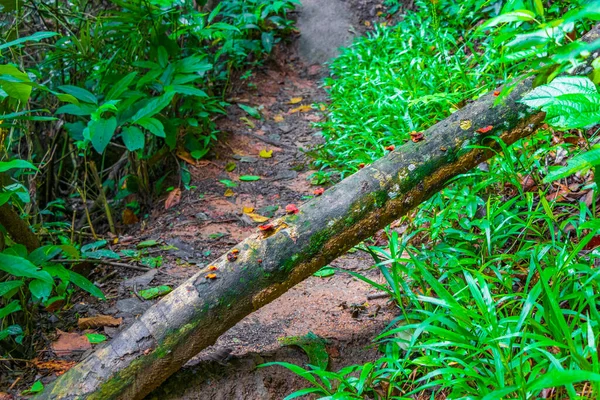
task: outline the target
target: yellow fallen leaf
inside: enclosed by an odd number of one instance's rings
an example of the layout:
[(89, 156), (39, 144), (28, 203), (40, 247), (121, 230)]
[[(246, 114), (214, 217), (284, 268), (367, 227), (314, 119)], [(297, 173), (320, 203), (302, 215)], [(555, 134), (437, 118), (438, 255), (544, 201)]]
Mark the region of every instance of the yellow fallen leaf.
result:
[(364, 24), (365, 26), (370, 27), (371, 26), (371, 22), (369, 21), (365, 21)]
[(231, 189), (227, 189), (224, 194), (225, 197), (230, 197), (234, 196), (235, 193)]
[(295, 104), (299, 103), (304, 99), (301, 97), (295, 97), (290, 99), (289, 104)]
[(255, 124), (246, 117), (241, 117), (240, 120), (244, 122), (249, 128), (254, 129), (256, 127)]
[(274, 117), (274, 121), (280, 123), (278, 122), (282, 122), (284, 121), (284, 117), (282, 115), (278, 115)]
[(309, 105), (301, 105), (300, 107), (294, 108), (289, 111), (290, 113), (303, 112), (307, 112), (312, 110), (312, 107)]
[(325, 104), (321, 103), (319, 107), (321, 111), (326, 111), (327, 108)]
[(272, 156), (273, 150), (268, 150), (264, 149), (260, 151), (259, 156), (262, 158), (271, 158)]
[(460, 123), (460, 128), (463, 130), (467, 130), (471, 128), (472, 127), (472, 123), (471, 120), (462, 120)]
[(258, 214), (252, 213), (247, 213), (248, 216), (254, 221), (258, 223), (260, 223), (268, 221), (269, 219), (268, 217), (262, 216)]
[(254, 207), (243, 207), (243, 213), (248, 214), (253, 212), (254, 211)]

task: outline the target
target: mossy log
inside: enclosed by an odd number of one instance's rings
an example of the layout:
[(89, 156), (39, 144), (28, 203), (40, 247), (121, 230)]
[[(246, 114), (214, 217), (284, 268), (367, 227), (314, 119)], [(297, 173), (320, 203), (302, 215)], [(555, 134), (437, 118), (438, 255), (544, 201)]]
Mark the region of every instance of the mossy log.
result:
[[(496, 153), (492, 149), (478, 146), (496, 147), (498, 138), (508, 145), (534, 132), (544, 120), (544, 114), (536, 112), (517, 102), (533, 86), (530, 78), (518, 84), (501, 106), (493, 106), (496, 97), (491, 93), (470, 104), (424, 132), (424, 140), (417, 143), (410, 142), (344, 180), (302, 206), (299, 213), (282, 217), (272, 222), (273, 229), (255, 233), (212, 263), (216, 270), (199, 272), (148, 310), (132, 325), (59, 378), (37, 398), (43, 399), (141, 399), (179, 369), (185, 362), (216, 341), (218, 337), (250, 313), (270, 302), (377, 231), (417, 206), (444, 187), (450, 179), (473, 168)], [(208, 273), (216, 273), (216, 279), (207, 279)], [(597, 28), (591, 38), (599, 38)]]

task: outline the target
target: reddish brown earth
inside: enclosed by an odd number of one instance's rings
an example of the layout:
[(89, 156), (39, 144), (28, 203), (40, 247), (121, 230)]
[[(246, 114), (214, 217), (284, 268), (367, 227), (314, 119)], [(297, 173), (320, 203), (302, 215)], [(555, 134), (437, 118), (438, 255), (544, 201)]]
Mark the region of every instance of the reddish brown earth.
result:
[[(293, 45), (279, 47), (269, 61), (249, 78), (234, 80), (226, 116), (217, 121), (221, 138), (207, 160), (198, 165), (187, 165), (192, 177), (191, 184), (194, 188), (183, 192), (179, 203), (165, 211), (165, 198), (158, 200), (148, 219), (131, 227), (127, 235), (111, 245), (112, 250), (136, 249), (138, 242), (155, 239), (158, 245), (145, 250), (145, 256), (162, 257), (161, 267), (146, 272), (115, 265), (98, 265), (89, 275), (108, 297), (104, 302), (78, 293), (72, 300), (74, 304), (70, 310), (52, 315), (47, 327), (48, 335), (40, 335), (41, 347), (47, 349), (40, 353), (39, 359), (68, 366), (86, 356), (92, 349), (73, 346), (85, 331), (76, 328), (78, 318), (106, 315), (124, 319), (119, 327), (108, 327), (87, 331), (106, 335), (109, 340), (152, 305), (157, 300), (143, 300), (139, 295), (140, 290), (161, 285), (177, 286), (258, 228), (259, 223), (243, 212), (244, 207), (254, 208), (254, 213), (268, 217), (283, 215), (287, 204), (300, 204), (318, 188), (310, 183), (310, 161), (304, 151), (318, 145), (321, 139), (313, 123), (326, 118), (320, 105), (328, 100), (321, 83), (327, 67), (305, 64)], [(335, 275), (325, 278), (311, 277), (272, 303), (250, 315), (221, 337), (215, 345), (200, 354), (147, 398), (156, 399), (280, 399), (295, 390), (306, 387), (306, 382), (281, 367), (257, 368), (262, 362), (283, 361), (305, 366), (309, 358), (299, 348), (282, 346), (278, 339), (313, 332), (328, 341), (329, 370), (335, 371), (341, 367), (376, 360), (379, 356), (372, 339), (394, 318), (396, 311), (385, 299), (368, 300), (367, 295), (375, 293), (369, 286), (339, 270)], [(54, 380), (53, 367), (45, 371), (38, 368), (36, 372), (9, 372), (0, 379), (1, 387), (16, 383), (10, 391), (17, 394), (19, 388), (26, 389), (35, 379), (47, 384)], [(356, 252), (336, 260), (331, 266), (364, 274), (375, 280), (381, 279), (367, 254)], [(354, 0), (346, 3), (353, 13), (351, 17), (358, 32), (364, 31), (380, 8), (378, 1)], [(257, 108), (263, 117), (259, 120), (252, 118), (236, 105), (243, 104)], [(231, 196), (225, 196), (227, 188), (218, 181), (226, 179), (238, 183)], [(239, 182), (240, 175), (256, 175), (262, 178), (255, 182)], [(262, 150), (273, 151), (271, 159), (259, 157)], [(234, 162), (237, 168), (228, 173), (225, 167)], [(138, 259), (122, 261), (139, 266)], [(58, 330), (70, 333), (59, 339)], [(56, 348), (67, 348), (58, 354)]]

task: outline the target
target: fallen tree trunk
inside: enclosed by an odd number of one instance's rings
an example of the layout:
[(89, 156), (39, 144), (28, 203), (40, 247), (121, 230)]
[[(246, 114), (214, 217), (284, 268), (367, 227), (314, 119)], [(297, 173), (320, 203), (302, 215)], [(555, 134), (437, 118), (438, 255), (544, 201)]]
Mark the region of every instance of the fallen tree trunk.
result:
[[(215, 342), (218, 337), (247, 315), (270, 302), (348, 250), (418, 205), (443, 188), (451, 178), (466, 172), (495, 154), (493, 150), (469, 145), (497, 147), (491, 135), (509, 144), (534, 132), (543, 121), (544, 113), (534, 112), (516, 101), (531, 88), (531, 78), (517, 85), (503, 105), (493, 107), (495, 96), (488, 94), (425, 131), (424, 141), (406, 144), (336, 185), (323, 194), (302, 206), (299, 213), (283, 217), (272, 222), (272, 228), (255, 234), (235, 246), (234, 250), (214, 261), (215, 270), (198, 273), (152, 307), (131, 326), (58, 379), (37, 398), (45, 399), (142, 399), (198, 352)], [(597, 27), (586, 39), (599, 38)], [(206, 278), (214, 272), (216, 279)]]

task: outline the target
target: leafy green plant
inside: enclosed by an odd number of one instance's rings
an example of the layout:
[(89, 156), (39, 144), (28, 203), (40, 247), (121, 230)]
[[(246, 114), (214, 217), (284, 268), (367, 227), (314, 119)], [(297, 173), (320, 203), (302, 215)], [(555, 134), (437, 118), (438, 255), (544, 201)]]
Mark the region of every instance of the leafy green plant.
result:
[(64, 245), (49, 245), (40, 247), (29, 254), (24, 246), (16, 244), (5, 249), (0, 255), (0, 297), (0, 347), (10, 349), (4, 340), (10, 338), (18, 345), (23, 345), (25, 337), (32, 334), (34, 317), (37, 313), (36, 306), (50, 306), (57, 302), (67, 302), (75, 286), (99, 298), (104, 299), (102, 292), (87, 279), (79, 274), (64, 267), (55, 258), (62, 254), (73, 257), (80, 253), (72, 246)]

